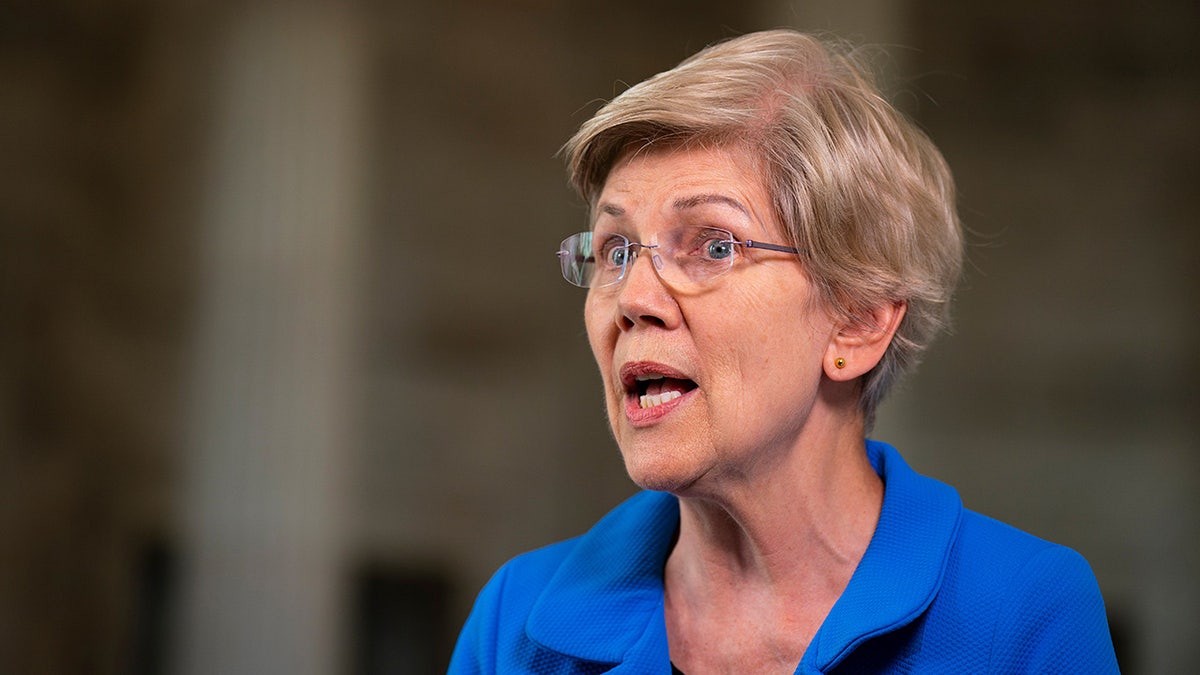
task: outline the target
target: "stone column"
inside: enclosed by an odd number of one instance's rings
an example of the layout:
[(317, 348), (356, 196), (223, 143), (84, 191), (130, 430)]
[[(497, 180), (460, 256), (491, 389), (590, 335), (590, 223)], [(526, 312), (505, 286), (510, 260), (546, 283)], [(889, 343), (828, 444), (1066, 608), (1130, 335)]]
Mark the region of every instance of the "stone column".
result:
[(271, 4), (232, 15), (217, 54), (211, 150), (203, 199), (201, 270), (188, 450), (183, 475), (180, 615), (175, 640), (176, 672), (187, 674), (327, 674), (345, 671), (346, 598), (345, 547), (346, 480), (354, 446), (351, 419), (355, 385), (355, 279), (362, 233), (365, 87), (363, 30), (345, 3)]

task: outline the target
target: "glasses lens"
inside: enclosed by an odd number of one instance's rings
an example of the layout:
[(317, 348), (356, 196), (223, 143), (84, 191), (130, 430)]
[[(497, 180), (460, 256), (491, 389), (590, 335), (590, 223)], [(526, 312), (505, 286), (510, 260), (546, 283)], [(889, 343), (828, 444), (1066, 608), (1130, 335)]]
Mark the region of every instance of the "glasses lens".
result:
[(702, 283), (731, 270), (735, 256), (735, 241), (731, 233), (725, 230), (703, 227), (684, 226), (666, 233), (662, 245), (662, 255), (665, 263), (659, 272), (669, 281), (677, 283)]
[(558, 253), (564, 278), (574, 285), (584, 288), (606, 286), (616, 283), (624, 276), (626, 265), (631, 256), (630, 243), (623, 235), (602, 235), (598, 237), (589, 231), (573, 235), (562, 242)]
[(595, 270), (595, 261), (592, 250), (592, 233), (588, 232), (575, 234), (563, 240), (558, 253), (563, 277), (570, 283), (577, 286), (586, 288), (590, 286)]
[[(661, 243), (647, 244), (647, 248), (654, 249), (651, 259), (660, 276), (669, 283), (686, 285), (704, 283), (730, 270), (734, 263), (737, 242), (729, 231), (706, 227), (684, 226), (662, 233)], [(611, 234), (597, 235), (591, 232), (581, 232), (564, 239), (558, 252), (563, 276), (569, 283), (584, 288), (609, 286), (621, 280), (634, 254), (632, 247), (644, 245), (632, 243), (624, 236)], [(652, 241), (660, 240), (657, 235)]]

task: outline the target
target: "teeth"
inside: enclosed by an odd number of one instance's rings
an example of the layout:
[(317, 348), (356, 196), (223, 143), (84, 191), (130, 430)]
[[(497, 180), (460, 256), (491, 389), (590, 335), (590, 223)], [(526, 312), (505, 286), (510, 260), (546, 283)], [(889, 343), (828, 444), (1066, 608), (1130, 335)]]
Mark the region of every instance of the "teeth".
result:
[(664, 379), (664, 376), (662, 374), (654, 373), (646, 373), (635, 377), (635, 380), (639, 382)]
[(640, 397), (639, 402), (640, 408), (644, 409), (658, 406), (680, 397), (682, 394), (678, 391), (670, 390), (658, 395), (644, 395)]

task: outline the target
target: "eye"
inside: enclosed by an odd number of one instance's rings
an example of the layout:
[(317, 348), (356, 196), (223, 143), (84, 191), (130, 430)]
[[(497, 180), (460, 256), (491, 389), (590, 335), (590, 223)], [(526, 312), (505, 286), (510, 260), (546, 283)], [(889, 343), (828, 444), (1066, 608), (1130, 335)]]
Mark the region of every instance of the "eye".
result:
[(734, 252), (734, 244), (728, 236), (717, 238), (711, 238), (705, 242), (704, 249), (704, 253), (707, 258), (714, 260), (724, 260), (730, 258)]
[(624, 237), (617, 235), (609, 235), (604, 238), (599, 246), (596, 250), (596, 259), (603, 265), (610, 267), (620, 267), (625, 265), (627, 261), (629, 253), (628, 242)]
[(689, 236), (690, 244), (689, 248), (693, 251), (693, 255), (700, 259), (711, 262), (722, 261), (727, 261), (733, 257), (734, 253), (735, 240), (732, 234), (726, 230), (714, 228), (695, 228)]
[(624, 246), (615, 246), (606, 254), (605, 258), (612, 266), (622, 266), (627, 262), (629, 249)]

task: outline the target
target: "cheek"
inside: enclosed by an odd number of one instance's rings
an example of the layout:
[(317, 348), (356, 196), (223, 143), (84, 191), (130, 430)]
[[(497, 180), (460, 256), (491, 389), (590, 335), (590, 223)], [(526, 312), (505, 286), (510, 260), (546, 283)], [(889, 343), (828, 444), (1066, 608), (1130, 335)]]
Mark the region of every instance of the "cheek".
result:
[[(789, 390), (805, 382), (805, 387), (811, 386), (809, 375), (820, 370), (830, 328), (820, 316), (815, 316), (797, 303), (804, 302), (802, 297), (793, 302), (777, 302), (767, 293), (745, 298), (739, 305), (743, 311), (718, 313), (696, 324), (704, 328), (695, 331), (698, 345), (709, 358), (710, 367), (726, 382), (739, 383), (742, 395), (757, 390)], [(780, 294), (774, 298), (797, 296)]]
[[(702, 353), (717, 357), (713, 364), (741, 368), (753, 367), (773, 358), (773, 354), (781, 343), (796, 341), (797, 312), (788, 310), (770, 294), (777, 292), (772, 289), (766, 293), (739, 292), (710, 307), (705, 307), (703, 314), (695, 313), (690, 324), (693, 334)], [(752, 291), (751, 285), (747, 284), (738, 291)]]
[(590, 296), (585, 304), (584, 315), (585, 326), (590, 346), (594, 357), (603, 372), (606, 368), (607, 362), (611, 360), (613, 347), (612, 342), (608, 335), (611, 322), (605, 309)]
[(720, 331), (714, 331), (697, 341), (712, 371), (723, 385), (721, 393), (739, 400), (748, 392), (766, 384), (773, 378), (795, 366), (788, 358), (788, 349), (781, 345), (779, 337), (760, 324), (739, 324), (726, 326)]

